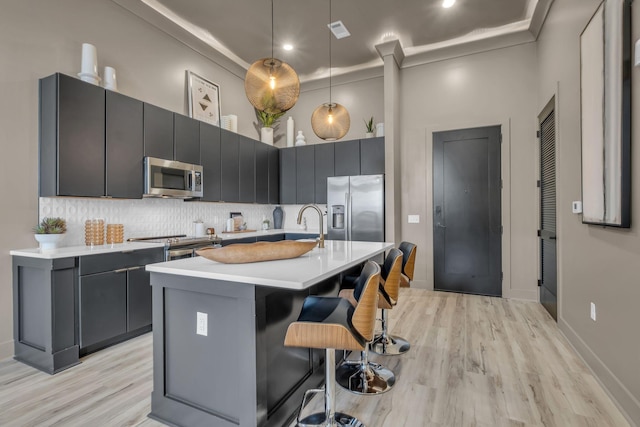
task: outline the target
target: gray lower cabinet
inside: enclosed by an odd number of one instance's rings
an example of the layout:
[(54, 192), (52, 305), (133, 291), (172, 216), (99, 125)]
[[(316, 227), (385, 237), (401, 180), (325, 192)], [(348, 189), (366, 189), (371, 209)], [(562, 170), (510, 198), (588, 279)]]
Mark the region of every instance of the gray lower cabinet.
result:
[(105, 89), (63, 74), (57, 73), (40, 80), (39, 90), (40, 106), (40, 196), (46, 197), (57, 196), (80, 196), (99, 197), (105, 195)]
[(141, 250), (65, 258), (47, 259), (13, 256), (13, 299), (14, 349), (15, 359), (35, 367), (47, 373), (54, 374), (79, 363), (79, 357), (141, 334), (151, 330), (152, 314), (150, 277), (145, 268), (146, 264), (164, 261), (164, 248), (150, 248)]
[(79, 319), (80, 355), (85, 354), (151, 330), (151, 289), (148, 274), (144, 268), (146, 264), (164, 261), (163, 248), (155, 248), (130, 252), (120, 252), (98, 255), (83, 256), (79, 258)]
[(80, 349), (86, 349), (96, 344), (127, 333), (126, 309), (127, 295), (127, 271), (111, 271), (85, 276), (81, 276), (79, 282), (80, 316)]

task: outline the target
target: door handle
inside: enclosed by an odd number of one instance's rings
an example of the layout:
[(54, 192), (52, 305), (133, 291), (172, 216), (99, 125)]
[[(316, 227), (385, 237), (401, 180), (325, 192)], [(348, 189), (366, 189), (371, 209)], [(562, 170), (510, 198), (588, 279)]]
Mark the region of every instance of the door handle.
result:
[(437, 222), (439, 223), (436, 223), (436, 226), (440, 228), (446, 228), (446, 226), (441, 224), (442, 223)]

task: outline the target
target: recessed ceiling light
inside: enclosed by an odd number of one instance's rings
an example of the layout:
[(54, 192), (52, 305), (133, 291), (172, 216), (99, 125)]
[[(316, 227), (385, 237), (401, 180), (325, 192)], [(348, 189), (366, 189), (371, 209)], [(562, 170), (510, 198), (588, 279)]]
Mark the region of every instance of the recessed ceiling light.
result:
[(284, 44), (283, 47), (283, 49), (287, 51), (291, 51), (293, 48), (294, 47), (290, 44)]
[(442, 7), (445, 8), (449, 8), (453, 6), (455, 2), (455, 0), (443, 0)]

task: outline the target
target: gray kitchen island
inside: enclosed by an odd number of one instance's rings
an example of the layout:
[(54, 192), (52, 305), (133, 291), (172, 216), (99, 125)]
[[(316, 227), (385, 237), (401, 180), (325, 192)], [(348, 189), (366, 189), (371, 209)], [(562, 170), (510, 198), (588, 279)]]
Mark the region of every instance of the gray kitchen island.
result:
[(392, 243), (376, 242), (325, 241), (325, 248), (314, 248), (311, 252), (294, 259), (243, 264), (222, 264), (199, 257), (148, 265), (153, 291), (153, 391), (150, 417), (169, 425), (182, 426), (282, 426), (293, 416), (306, 389), (315, 387), (323, 381), (323, 351), (300, 348), (286, 348), (283, 344), (288, 325), (297, 319), (305, 297), (311, 294), (336, 296), (341, 274), (359, 267), (362, 263), (392, 247)]

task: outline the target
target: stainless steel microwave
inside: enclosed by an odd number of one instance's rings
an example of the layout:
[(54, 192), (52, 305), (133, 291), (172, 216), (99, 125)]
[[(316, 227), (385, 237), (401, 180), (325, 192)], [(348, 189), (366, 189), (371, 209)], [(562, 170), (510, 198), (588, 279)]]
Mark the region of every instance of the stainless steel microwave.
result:
[(195, 165), (181, 162), (150, 157), (145, 157), (144, 162), (144, 178), (145, 186), (144, 197), (193, 198), (203, 196), (203, 186), (202, 179), (203, 167), (199, 165)]

